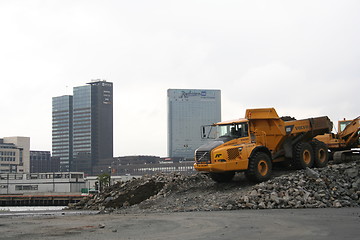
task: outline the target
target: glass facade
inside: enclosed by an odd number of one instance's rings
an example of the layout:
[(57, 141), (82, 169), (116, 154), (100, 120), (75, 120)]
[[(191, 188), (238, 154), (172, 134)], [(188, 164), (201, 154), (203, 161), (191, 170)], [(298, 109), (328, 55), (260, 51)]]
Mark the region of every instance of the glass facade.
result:
[(91, 166), (91, 154), (92, 146), (91, 148), (92, 122), (91, 93), (91, 85), (87, 85), (85, 86), (75, 87), (73, 92), (75, 93), (73, 98), (74, 102), (73, 115), (73, 149), (74, 165), (72, 170), (77, 171), (87, 166)]
[(201, 145), (207, 141), (201, 138), (201, 126), (210, 124), (221, 121), (221, 91), (219, 90), (182, 89), (168, 89), (168, 156), (174, 158), (194, 158), (194, 151)]
[(73, 97), (68, 95), (64, 96), (56, 97), (52, 98), (52, 153), (53, 157), (57, 157), (60, 161), (60, 171), (69, 171), (72, 163), (72, 128), (73, 112), (72, 114), (73, 104)]
[(91, 175), (94, 164), (101, 163), (102, 159), (113, 158), (113, 97), (112, 95), (113, 87), (112, 83), (104, 81), (94, 81), (86, 85), (73, 88), (73, 96), (63, 96), (53, 98), (53, 157), (60, 157), (60, 164), (65, 166), (65, 162), (69, 163), (65, 167), (61, 168), (61, 171), (83, 171)]

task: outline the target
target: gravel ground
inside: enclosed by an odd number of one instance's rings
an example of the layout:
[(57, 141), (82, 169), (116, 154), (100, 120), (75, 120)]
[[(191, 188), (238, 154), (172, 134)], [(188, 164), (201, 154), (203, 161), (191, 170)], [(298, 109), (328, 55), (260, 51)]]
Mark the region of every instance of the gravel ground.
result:
[[(63, 239), (150, 239), (202, 239), (206, 240), (217, 239), (300, 239), (304, 240), (317, 239), (331, 240), (340, 239), (358, 239), (360, 232), (360, 161), (331, 165), (321, 169), (309, 169), (297, 171), (274, 171), (274, 177), (268, 181), (258, 184), (253, 184), (247, 181), (243, 174), (237, 174), (233, 182), (220, 184), (214, 182), (204, 174), (195, 174), (191, 176), (185, 176), (178, 173), (166, 174), (159, 174), (113, 185), (100, 194), (90, 197), (62, 212), (38, 214), (34, 216), (17, 215), (0, 217), (1, 239), (13, 240), (50, 239), (54, 240)], [(79, 211), (94, 210), (104, 214), (88, 215), (78, 215)]]
[(12, 217), (0, 218), (0, 239), (15, 240), (47, 239), (51, 240), (66, 239), (76, 240), (85, 239), (92, 240), (105, 239), (110, 240), (114, 239), (121, 240), (159, 240), (198, 239), (203, 240), (232, 239), (273, 239), (280, 240), (284, 239), (319, 240), (358, 239), (360, 232), (360, 208), (320, 208), (318, 209), (282, 209), (248, 210), (193, 212), (180, 212), (140, 214), (114, 214), (82, 215), (72, 215), (67, 212), (63, 215), (52, 216)]

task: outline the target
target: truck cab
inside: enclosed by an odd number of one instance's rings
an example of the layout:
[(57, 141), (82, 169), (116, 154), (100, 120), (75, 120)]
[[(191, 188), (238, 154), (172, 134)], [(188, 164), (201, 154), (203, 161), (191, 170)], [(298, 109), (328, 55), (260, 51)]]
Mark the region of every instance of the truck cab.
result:
[[(246, 119), (240, 119), (231, 121), (221, 122), (208, 126), (203, 126), (202, 129), (203, 134), (202, 137), (208, 139), (213, 140), (199, 147), (195, 152), (195, 156), (197, 167), (201, 172), (202, 166), (208, 168), (211, 162), (216, 163), (210, 167), (210, 171), (225, 171), (229, 170), (229, 163), (235, 160), (241, 160), (241, 153), (245, 144), (250, 144), (249, 129), (248, 125), (249, 121)], [(241, 164), (236, 161), (235, 165), (239, 165), (239, 170)], [(213, 155), (213, 161), (210, 160), (210, 155)]]

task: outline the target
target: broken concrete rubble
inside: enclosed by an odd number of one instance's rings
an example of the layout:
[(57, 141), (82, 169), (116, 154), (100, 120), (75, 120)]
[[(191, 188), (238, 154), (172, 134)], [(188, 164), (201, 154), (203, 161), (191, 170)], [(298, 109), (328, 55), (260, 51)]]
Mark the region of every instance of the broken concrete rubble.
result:
[(89, 197), (69, 208), (76, 209), (86, 209), (121, 212), (121, 213), (154, 212), (199, 211), (234, 210), (239, 209), (286, 209), (291, 208), (360, 207), (360, 161), (347, 163), (330, 165), (324, 168), (280, 172), (279, 176), (273, 178), (268, 181), (255, 185), (247, 182), (243, 174), (237, 174), (234, 182), (218, 184), (212, 181), (207, 175), (199, 173), (189, 176), (178, 173), (152, 175), (122, 183), (118, 183), (110, 187), (103, 192), (92, 197)]

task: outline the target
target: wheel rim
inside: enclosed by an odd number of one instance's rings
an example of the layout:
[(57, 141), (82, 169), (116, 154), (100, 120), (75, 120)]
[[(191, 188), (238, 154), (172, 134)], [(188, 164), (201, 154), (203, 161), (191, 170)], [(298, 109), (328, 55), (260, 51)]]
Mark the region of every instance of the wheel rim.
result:
[(311, 162), (311, 155), (310, 151), (306, 150), (303, 152), (303, 160), (306, 165), (309, 165)]
[(258, 167), (258, 171), (261, 176), (265, 176), (268, 172), (268, 165), (266, 161), (265, 160), (261, 160), (260, 162), (259, 160)]
[(318, 158), (321, 163), (325, 162), (326, 158), (326, 152), (322, 149), (320, 149), (318, 153)]

